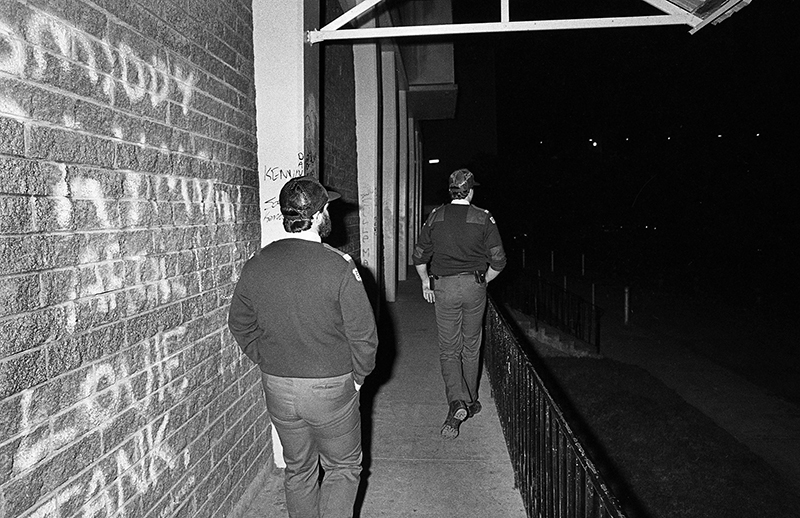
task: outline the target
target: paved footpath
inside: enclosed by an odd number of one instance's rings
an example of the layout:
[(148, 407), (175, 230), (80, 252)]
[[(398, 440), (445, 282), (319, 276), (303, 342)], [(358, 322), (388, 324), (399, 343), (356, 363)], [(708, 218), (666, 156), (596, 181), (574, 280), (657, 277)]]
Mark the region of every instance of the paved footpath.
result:
[[(460, 437), (448, 441), (438, 434), (447, 411), (439, 365), (433, 307), (425, 302), (415, 279), (399, 283), (396, 302), (389, 304), (381, 316), (382, 330), (378, 369), (367, 381), (362, 393), (362, 412), (364, 419), (366, 489), (360, 501), (358, 518), (397, 517), (452, 518), (487, 517), (522, 518), (526, 517), (520, 493), (514, 486), (514, 476), (497, 413), (485, 374), (480, 385), (480, 399), (483, 405), (482, 412), (462, 425)], [(238, 518), (288, 517), (280, 478), (283, 474), (277, 470), (267, 476), (251, 501), (239, 506)]]

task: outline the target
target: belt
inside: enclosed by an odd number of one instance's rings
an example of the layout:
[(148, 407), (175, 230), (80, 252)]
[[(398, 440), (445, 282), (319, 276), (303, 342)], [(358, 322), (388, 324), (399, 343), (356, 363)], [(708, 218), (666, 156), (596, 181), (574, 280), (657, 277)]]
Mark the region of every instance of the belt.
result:
[(474, 275), (475, 273), (474, 271), (471, 271), (467, 272), (462, 272), (454, 274), (446, 275), (433, 275), (433, 278), (438, 280), (439, 279), (444, 278), (455, 277), (465, 275)]

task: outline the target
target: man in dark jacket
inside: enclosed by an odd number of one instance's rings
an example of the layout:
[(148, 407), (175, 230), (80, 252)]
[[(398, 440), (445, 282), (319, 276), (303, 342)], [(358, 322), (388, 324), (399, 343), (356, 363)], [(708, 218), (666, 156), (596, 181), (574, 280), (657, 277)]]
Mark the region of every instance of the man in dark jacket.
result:
[[(357, 268), (349, 256), (320, 241), (330, 233), (331, 223), (327, 210), (328, 202), (338, 198), (338, 194), (328, 191), (313, 177), (300, 177), (290, 180), (282, 189), (279, 198), (284, 227), (291, 235), (267, 245), (246, 262), (233, 294), (228, 321), (231, 332), (246, 355), (259, 366), (267, 399), (267, 409), (282, 444), (284, 452), (286, 501), (290, 517), (351, 517), (360, 479), (362, 456), (358, 392), (374, 366), (378, 340), (374, 316)], [(324, 478), (320, 485), (318, 462), (323, 466)]]
[(478, 401), (479, 357), (482, 338), (482, 326), (486, 303), (486, 287), (506, 266), (506, 257), (496, 222), (490, 213), (471, 204), (477, 184), (472, 173), (466, 169), (459, 169), (451, 174), (449, 184), (451, 203), (434, 209), (422, 229), (413, 254), (413, 263), (422, 282), (423, 297), (435, 306), (441, 367), (449, 409), (440, 433), (447, 438), (458, 437), (460, 424), (467, 418), (479, 412), (481, 407)]

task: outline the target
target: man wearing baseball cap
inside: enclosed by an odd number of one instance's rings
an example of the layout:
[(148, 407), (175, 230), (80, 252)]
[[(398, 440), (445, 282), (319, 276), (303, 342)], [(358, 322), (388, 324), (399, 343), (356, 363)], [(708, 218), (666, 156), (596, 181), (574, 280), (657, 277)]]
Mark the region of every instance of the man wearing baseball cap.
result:
[(435, 305), (441, 368), (449, 409), (440, 433), (447, 438), (456, 438), (463, 421), (479, 412), (481, 408), (478, 398), (479, 360), (487, 284), (499, 275), (506, 264), (506, 257), (495, 220), (489, 212), (471, 204), (477, 183), (469, 169), (458, 169), (450, 175), (449, 184), (451, 202), (434, 209), (423, 226), (413, 254), (413, 263), (422, 282), (423, 298)]
[[(284, 451), (286, 503), (290, 517), (351, 517), (362, 469), (361, 429), (358, 392), (374, 366), (378, 340), (375, 319), (357, 268), (349, 256), (320, 241), (331, 232), (331, 222), (327, 210), (328, 203), (340, 197), (337, 193), (327, 191), (315, 178), (306, 176), (292, 179), (283, 186), (279, 198), (284, 227), (290, 236), (267, 245), (245, 263), (232, 297), (228, 320), (229, 328), (244, 353), (260, 368), (271, 421), (280, 438)], [(319, 483), (319, 464), (324, 469), (324, 479)]]

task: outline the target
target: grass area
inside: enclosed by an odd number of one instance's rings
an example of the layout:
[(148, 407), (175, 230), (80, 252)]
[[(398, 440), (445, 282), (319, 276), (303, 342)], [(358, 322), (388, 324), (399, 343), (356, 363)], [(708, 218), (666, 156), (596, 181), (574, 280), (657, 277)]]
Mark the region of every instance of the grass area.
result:
[(738, 518), (799, 516), (800, 498), (772, 467), (657, 379), (641, 368), (605, 359), (550, 357), (543, 360), (545, 367), (543, 374), (577, 434), (581, 437), (591, 456), (630, 517), (644, 518), (715, 517)]

